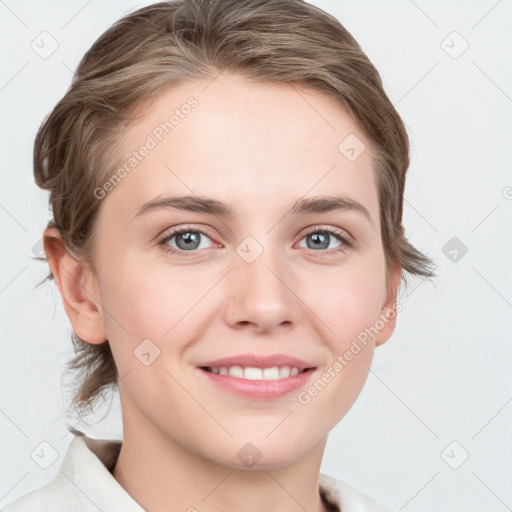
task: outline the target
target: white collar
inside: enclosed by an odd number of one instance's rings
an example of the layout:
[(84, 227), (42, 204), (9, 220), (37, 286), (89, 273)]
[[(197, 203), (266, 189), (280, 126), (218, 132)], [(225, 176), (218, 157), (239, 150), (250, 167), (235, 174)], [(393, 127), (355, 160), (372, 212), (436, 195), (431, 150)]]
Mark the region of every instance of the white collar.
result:
[[(68, 512), (76, 510), (82, 512), (95, 512), (99, 510), (111, 512), (146, 512), (115, 479), (111, 472), (115, 466), (122, 442), (118, 440), (95, 439), (75, 430), (75, 437), (71, 443), (55, 478), (44, 486), (29, 493), (5, 508), (3, 512), (33, 512), (46, 510), (46, 505), (51, 505), (52, 512)], [(342, 512), (387, 512), (366, 496), (345, 483), (321, 473), (319, 477), (319, 488), (324, 497)]]

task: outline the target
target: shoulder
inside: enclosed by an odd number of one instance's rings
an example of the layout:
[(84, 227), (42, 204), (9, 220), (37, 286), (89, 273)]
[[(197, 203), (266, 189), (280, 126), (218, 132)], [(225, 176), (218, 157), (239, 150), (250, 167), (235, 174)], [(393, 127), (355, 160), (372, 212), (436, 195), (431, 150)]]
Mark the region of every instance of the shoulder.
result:
[[(54, 512), (77, 511), (84, 509), (80, 494), (81, 481), (84, 477), (93, 478), (97, 470), (88, 458), (82, 438), (75, 437), (68, 450), (55, 477), (44, 485), (31, 491), (2, 509), (1, 512), (43, 512), (50, 511)], [(81, 468), (82, 479), (78, 473), (77, 465)]]
[(333, 509), (338, 508), (338, 510), (345, 512), (390, 512), (362, 493), (353, 487), (346, 483), (333, 477), (321, 473), (319, 477), (319, 485), (321, 490), (328, 502), (333, 504)]
[(78, 499), (72, 488), (63, 484), (62, 479), (56, 478), (45, 485), (28, 493), (6, 507), (3, 508), (1, 512), (45, 512), (51, 510), (54, 512), (63, 512), (68, 511), (73, 512), (81, 510)]
[(102, 510), (113, 512), (143, 512), (143, 510), (120, 485), (111, 474), (110, 470), (119, 451), (120, 441), (94, 439), (79, 433), (71, 443), (55, 478), (41, 487), (30, 492), (3, 508), (1, 512), (95, 512)]

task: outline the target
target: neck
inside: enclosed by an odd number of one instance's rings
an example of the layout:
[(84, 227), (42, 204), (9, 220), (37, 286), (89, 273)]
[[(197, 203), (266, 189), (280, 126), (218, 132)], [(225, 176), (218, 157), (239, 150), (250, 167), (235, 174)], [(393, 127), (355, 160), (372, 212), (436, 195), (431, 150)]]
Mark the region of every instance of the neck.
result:
[(271, 511), (290, 512), (326, 512), (320, 496), (318, 482), (321, 461), (326, 440), (324, 439), (302, 458), (284, 467), (256, 470), (243, 470), (227, 467), (199, 455), (178, 444), (142, 415), (130, 414), (123, 413), (123, 441), (118, 460), (112, 472), (115, 479), (145, 510), (153, 512), (175, 510), (214, 512), (228, 509), (243, 512), (267, 512)]

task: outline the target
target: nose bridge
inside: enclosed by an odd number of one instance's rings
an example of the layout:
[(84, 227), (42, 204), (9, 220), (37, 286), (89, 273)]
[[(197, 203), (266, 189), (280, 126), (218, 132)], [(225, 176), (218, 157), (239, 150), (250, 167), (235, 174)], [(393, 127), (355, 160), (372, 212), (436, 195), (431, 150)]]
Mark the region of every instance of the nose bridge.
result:
[(266, 234), (255, 237), (250, 235), (241, 242), (236, 249), (237, 256), (235, 266), (238, 277), (246, 285), (251, 286), (254, 292), (264, 291), (271, 295), (281, 296), (286, 289), (286, 287), (282, 281), (286, 282), (287, 276), (290, 272), (286, 269), (286, 265), (284, 259), (283, 247), (277, 243), (271, 235)]
[(234, 268), (230, 278), (232, 290), (229, 318), (229, 323), (244, 322), (249, 322), (266, 329), (288, 322), (294, 322), (297, 318), (297, 299), (293, 292), (293, 274), (287, 264), (283, 246), (277, 243), (275, 238), (268, 235), (248, 236), (237, 247), (234, 256)]

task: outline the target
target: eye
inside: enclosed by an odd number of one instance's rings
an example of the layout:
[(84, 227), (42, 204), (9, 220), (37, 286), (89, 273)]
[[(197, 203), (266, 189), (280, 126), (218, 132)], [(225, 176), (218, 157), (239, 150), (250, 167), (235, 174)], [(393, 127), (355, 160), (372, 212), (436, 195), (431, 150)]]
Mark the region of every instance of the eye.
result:
[[(188, 257), (194, 256), (197, 251), (209, 248), (208, 241), (212, 242), (213, 235), (206, 228), (186, 227), (179, 229), (174, 229), (164, 234), (162, 239), (157, 243), (163, 246), (166, 251), (178, 255)], [(306, 248), (315, 251), (313, 252), (341, 253), (348, 248), (354, 247), (350, 235), (344, 231), (327, 226), (315, 226), (313, 229), (309, 230), (301, 240), (306, 240)], [(333, 240), (339, 242), (334, 248), (328, 249)], [(299, 245), (301, 248), (305, 245)], [(170, 246), (168, 242), (172, 242)]]
[[(205, 229), (189, 228), (185, 227), (180, 229), (175, 229), (165, 234), (165, 235), (157, 244), (165, 246), (165, 250), (172, 253), (189, 256), (185, 253), (208, 248), (208, 244), (204, 245), (205, 239), (210, 241), (210, 233)], [(175, 246), (167, 244), (174, 240)]]
[[(306, 240), (306, 247), (315, 251), (326, 252), (343, 252), (347, 247), (349, 248), (353, 246), (349, 236), (345, 231), (336, 229), (329, 227), (315, 227), (314, 229), (309, 231), (302, 240)], [(338, 241), (338, 245), (326, 251), (322, 251), (322, 249), (328, 249), (329, 246), (333, 239), (333, 238)]]

